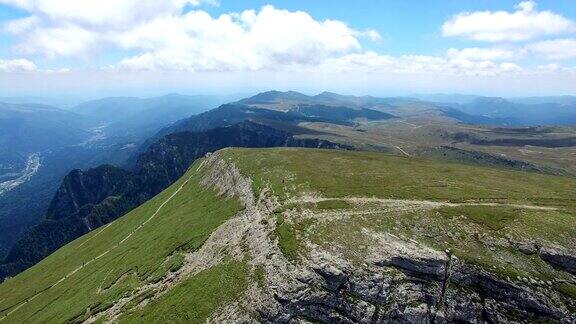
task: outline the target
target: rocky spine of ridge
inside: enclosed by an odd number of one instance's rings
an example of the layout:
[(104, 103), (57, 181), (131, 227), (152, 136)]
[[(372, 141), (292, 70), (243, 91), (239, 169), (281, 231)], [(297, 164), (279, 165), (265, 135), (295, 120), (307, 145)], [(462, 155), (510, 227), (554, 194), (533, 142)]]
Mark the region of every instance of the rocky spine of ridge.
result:
[[(221, 159), (215, 154), (207, 159), (204, 167), (211, 169), (204, 183), (219, 189), (221, 193), (235, 194), (243, 200), (247, 208), (242, 217), (251, 224), (237, 228), (246, 232), (234, 234), (235, 238), (243, 238), (244, 242), (228, 242), (228, 249), (233, 250), (235, 245), (248, 247), (252, 268), (262, 267), (266, 273), (262, 284), (254, 283), (248, 288), (244, 299), (213, 316), (215, 321), (252, 320), (259, 318), (268, 322), (295, 323), (304, 321), (350, 323), (385, 323), (389, 322), (412, 323), (480, 322), (521, 322), (527, 319), (537, 321), (574, 322), (576, 318), (573, 312), (576, 306), (574, 301), (544, 285), (504, 280), (485, 270), (457, 258), (448, 251), (438, 251), (419, 243), (403, 240), (390, 235), (370, 233), (374, 238), (370, 256), (361, 267), (318, 247), (313, 247), (308, 256), (298, 261), (288, 261), (283, 255), (273, 234), (276, 225), (274, 213), (280, 206), (277, 199), (266, 191), (250, 194), (246, 192), (251, 181), (242, 178), (234, 165)], [(573, 274), (574, 257), (553, 248), (540, 248), (540, 257)]]
[(125, 214), (162, 191), (183, 175), (194, 161), (209, 152), (213, 152), (226, 147), (304, 147), (334, 149), (352, 149), (349, 147), (318, 139), (298, 139), (292, 133), (249, 121), (245, 121), (228, 127), (217, 128), (202, 132), (184, 132), (167, 135), (152, 145), (136, 159), (135, 165), (130, 171), (112, 166), (103, 166), (86, 171), (74, 170), (67, 175), (50, 205), (44, 221), (27, 232), (14, 246), (0, 267), (0, 279), (15, 275), (33, 265), (62, 246), (100, 226), (108, 223)]
[[(288, 261), (281, 252), (273, 234), (275, 223), (274, 210), (281, 206), (265, 189), (260, 193), (238, 195), (244, 201), (253, 226), (246, 226), (247, 232), (236, 235), (247, 240), (240, 246), (248, 246), (253, 257), (251, 264), (255, 267), (262, 266), (265, 270), (264, 286), (253, 284), (246, 293), (246, 298), (215, 316), (215, 321), (231, 321), (243, 316), (253, 319), (255, 313), (266, 322), (295, 323), (305, 321), (343, 323), (390, 323), (507, 322), (541, 321), (566, 322), (576, 322), (575, 301), (557, 292), (545, 284), (501, 279), (494, 274), (457, 258), (448, 251), (438, 251), (419, 243), (400, 239), (393, 236), (379, 233), (368, 233), (374, 237), (370, 255), (363, 265), (357, 265), (317, 246), (301, 261)], [(221, 179), (227, 175), (234, 174), (235, 166), (214, 156), (205, 164), (213, 166), (209, 182), (224, 192), (244, 192), (240, 189), (231, 189), (232, 184), (244, 182), (233, 179)], [(574, 274), (574, 256), (552, 247), (539, 248), (540, 258)], [(245, 201), (251, 197), (257, 197), (252, 201)]]

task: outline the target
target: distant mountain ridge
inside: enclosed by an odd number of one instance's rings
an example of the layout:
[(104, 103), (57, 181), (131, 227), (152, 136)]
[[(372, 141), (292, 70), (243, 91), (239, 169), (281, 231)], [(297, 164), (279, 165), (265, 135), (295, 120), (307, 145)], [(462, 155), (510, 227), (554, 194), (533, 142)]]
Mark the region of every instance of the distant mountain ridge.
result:
[(255, 108), (249, 105), (237, 104), (225, 104), (215, 109), (178, 122), (160, 131), (159, 135), (167, 134), (179, 131), (201, 131), (207, 129), (234, 124), (246, 120), (272, 120), (295, 124), (302, 122), (330, 122), (343, 125), (349, 125), (353, 123), (355, 119), (362, 118), (370, 120), (383, 120), (395, 117), (390, 114), (374, 110), (362, 108), (352, 109), (354, 108), (307, 104), (300, 105), (281, 111)]
[(569, 125), (576, 124), (576, 102), (573, 104), (547, 103), (528, 104), (522, 103), (516, 103), (506, 99), (497, 97), (492, 98), (488, 97), (482, 97), (476, 99), (469, 103), (454, 107), (454, 108), (466, 113), (474, 115), (487, 117), (495, 119), (506, 120), (504, 125), (521, 126), (554, 125)]
[(36, 104), (12, 104), (0, 103), (0, 150), (3, 154), (0, 159), (4, 159), (13, 152), (13, 154), (27, 154), (33, 151), (40, 151), (75, 144), (81, 141), (90, 135), (86, 129), (93, 125), (89, 119), (75, 113), (49, 106)]
[(83, 103), (71, 109), (75, 113), (92, 118), (105, 125), (108, 132), (113, 134), (130, 132), (141, 133), (150, 135), (162, 127), (181, 119), (206, 111), (238, 97), (234, 96), (215, 96), (199, 95), (191, 96), (176, 94), (169, 94), (163, 96), (150, 98), (118, 97), (104, 98)]
[(576, 96), (564, 95), (566, 96), (549, 96), (535, 97), (513, 98), (508, 98), (508, 100), (516, 103), (527, 104), (538, 104), (555, 103), (563, 105), (572, 105), (576, 104)]
[(248, 98), (242, 99), (236, 103), (253, 106), (271, 107), (282, 110), (286, 110), (292, 108), (296, 105), (310, 104), (308, 105), (344, 106), (351, 108), (371, 108), (376, 105), (385, 105), (395, 101), (404, 99), (406, 98), (383, 98), (368, 96), (363, 96), (343, 95), (326, 91), (312, 96), (293, 91), (282, 92), (278, 91), (267, 91)]
[(340, 95), (335, 93), (327, 92), (312, 96), (292, 91), (285, 92), (275, 91), (269, 91), (239, 101), (240, 104), (256, 107), (287, 111), (297, 106), (308, 105), (343, 106), (353, 109), (374, 109), (382, 112), (391, 113), (396, 105), (405, 105), (410, 102), (419, 103), (429, 103), (432, 107), (437, 106), (440, 112), (449, 117), (454, 118), (464, 123), (485, 125), (506, 126), (570, 125), (576, 124), (576, 97), (571, 96), (512, 98), (490, 97), (473, 95), (449, 94), (414, 95), (410, 97), (399, 97), (381, 98), (369, 96), (360, 96)]

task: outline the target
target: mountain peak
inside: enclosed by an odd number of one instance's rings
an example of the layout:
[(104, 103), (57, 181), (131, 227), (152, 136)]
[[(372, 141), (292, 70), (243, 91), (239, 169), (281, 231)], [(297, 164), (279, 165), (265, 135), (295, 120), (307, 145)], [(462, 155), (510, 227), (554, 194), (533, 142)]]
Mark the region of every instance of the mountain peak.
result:
[(492, 104), (506, 104), (510, 103), (509, 101), (503, 98), (499, 97), (478, 97), (471, 102), (473, 103)]
[(342, 95), (333, 92), (325, 91), (313, 97), (320, 98), (330, 98), (341, 97)]
[(270, 90), (272, 91), (263, 92), (249, 98), (241, 100), (242, 103), (273, 103), (281, 101), (295, 101), (308, 100), (311, 98), (304, 94), (295, 91), (291, 91), (283, 92), (275, 90)]

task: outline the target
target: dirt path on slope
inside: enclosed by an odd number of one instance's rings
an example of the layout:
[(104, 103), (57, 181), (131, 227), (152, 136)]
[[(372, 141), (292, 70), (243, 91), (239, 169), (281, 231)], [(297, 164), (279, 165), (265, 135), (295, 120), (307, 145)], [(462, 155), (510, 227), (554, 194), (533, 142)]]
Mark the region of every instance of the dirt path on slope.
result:
[(411, 155), (408, 153), (402, 148), (398, 146), (393, 146), (397, 149), (403, 154), (406, 156), (410, 157)]
[(78, 246), (77, 245), (77, 249), (81, 247), (93, 239), (98, 236), (107, 228), (111, 225), (112, 225), (113, 222), (110, 223), (106, 225), (101, 229), (94, 235), (83, 242)]
[[(222, 224), (212, 232), (199, 249), (184, 253), (184, 264), (177, 270), (173, 272), (167, 272), (162, 279), (156, 282), (146, 283), (136, 288), (132, 294), (115, 301), (113, 306), (90, 316), (84, 323), (93, 323), (105, 318), (107, 322), (117, 322), (122, 313), (125, 306), (132, 302), (140, 295), (153, 293), (151, 297), (138, 301), (131, 309), (140, 309), (148, 304), (152, 300), (158, 298), (186, 279), (204, 270), (209, 269), (223, 261), (226, 256), (240, 260), (245, 256), (245, 246), (241, 244), (246, 237), (258, 236), (254, 234), (248, 235), (247, 233), (254, 230), (260, 226), (264, 226), (259, 222), (269, 210), (266, 199), (263, 198), (268, 190), (263, 190), (260, 197), (256, 199), (252, 190), (252, 183), (250, 179), (241, 175), (239, 169), (219, 158), (216, 153), (204, 160), (210, 170), (201, 182), (203, 186), (217, 189), (220, 195), (225, 195), (229, 197), (238, 197), (244, 204), (246, 208)], [(266, 231), (264, 237), (269, 237)], [(262, 249), (262, 244), (257, 245)]]
[(554, 207), (523, 204), (497, 203), (468, 202), (462, 203), (455, 203), (438, 201), (424, 200), (398, 199), (377, 198), (371, 197), (352, 197), (330, 198), (311, 196), (305, 196), (294, 199), (289, 199), (286, 203), (316, 203), (333, 200), (339, 200), (351, 203), (378, 203), (390, 206), (401, 207), (405, 206), (407, 207), (412, 206), (430, 209), (445, 207), (477, 206), (508, 207), (531, 210), (554, 211), (559, 210)]
[[(146, 224), (150, 221), (155, 218), (157, 214), (161, 211), (164, 206), (168, 203), (182, 190), (195, 174), (192, 174), (189, 178), (185, 180), (179, 188), (161, 204), (153, 214), (145, 221), (133, 229), (133, 231), (121, 240), (118, 244), (92, 259), (84, 263), (66, 275), (56, 282), (40, 292), (36, 294), (26, 298), (22, 301), (11, 307), (12, 309), (1, 318), (0, 321), (1, 322), (32, 300), (41, 295), (60, 284), (79, 271), (113, 251), (119, 247)], [(93, 237), (95, 237), (113, 223), (110, 223)], [(204, 163), (201, 163), (196, 171), (200, 170)]]

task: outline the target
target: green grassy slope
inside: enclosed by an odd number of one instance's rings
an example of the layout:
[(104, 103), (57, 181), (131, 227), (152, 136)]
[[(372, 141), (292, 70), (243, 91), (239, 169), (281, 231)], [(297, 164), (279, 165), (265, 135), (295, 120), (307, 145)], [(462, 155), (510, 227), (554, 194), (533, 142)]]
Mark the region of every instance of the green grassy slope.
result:
[(283, 148), (285, 149), (237, 149), (224, 151), (224, 156), (234, 162), (253, 179), (257, 188), (268, 182), (280, 197), (291, 196), (307, 190), (319, 192), (328, 197), (343, 197), (349, 195), (404, 199), (427, 199), (451, 201), (461, 201), (469, 199), (480, 199), (488, 201), (529, 202), (544, 204), (565, 204), (569, 207), (576, 207), (576, 191), (571, 190), (576, 182), (575, 178), (554, 176), (465, 165), (454, 163), (437, 162), (425, 159), (393, 156), (384, 154), (367, 152), (352, 152)]
[[(362, 262), (370, 242), (366, 242), (365, 231), (385, 232), (423, 243), (438, 249), (450, 249), (457, 256), (505, 277), (528, 276), (541, 280), (563, 278), (563, 274), (533, 255), (525, 255), (505, 244), (499, 244), (503, 240), (532, 241), (572, 248), (576, 243), (576, 180), (572, 178), (479, 167), (373, 153), (301, 149), (227, 149), (220, 152), (222, 157), (236, 164), (244, 174), (252, 178), (255, 192), (269, 186), (282, 204), (271, 217), (279, 217), (278, 227), (270, 235), (278, 238), (281, 250), (292, 263), (306, 256), (308, 242), (348, 257), (353, 262)], [(205, 173), (198, 161), (182, 179), (149, 202), (114, 222), (72, 242), (32, 268), (0, 285), (0, 323), (84, 321), (94, 314), (111, 307), (124, 296), (136, 294), (118, 320), (132, 322), (203, 322), (216, 309), (240, 298), (250, 281), (264, 282), (262, 268), (252, 269), (242, 260), (224, 258), (223, 262), (186, 278), (173, 288), (141, 307), (131, 308), (155, 293), (153, 283), (183, 266), (185, 253), (198, 249), (213, 231), (244, 208), (238, 200), (220, 197), (199, 184)], [(553, 287), (575, 298), (576, 286), (564, 282)], [(153, 288), (136, 290), (146, 285)]]
[[(182, 263), (181, 254), (198, 248), (213, 230), (242, 208), (237, 200), (224, 200), (210, 190), (201, 189), (199, 182), (203, 172), (195, 172), (196, 166), (192, 166), (191, 171), (171, 187), (147, 203), (118, 220), (72, 242), (37, 265), (0, 286), (0, 320), (5, 319), (5, 323), (24, 322), (63, 322), (69, 320), (81, 320), (87, 318), (86, 309), (90, 308), (95, 312), (110, 307), (113, 301), (126, 294), (130, 294), (136, 286), (156, 280), (168, 271), (175, 271)], [(201, 303), (202, 307), (210, 309), (216, 306), (218, 297), (226, 296), (229, 292), (213, 290), (213, 299), (199, 300), (188, 294), (189, 303)], [(160, 209), (156, 216), (145, 223), (166, 200), (183, 185), (182, 190)], [(210, 272), (202, 275), (210, 277)]]

